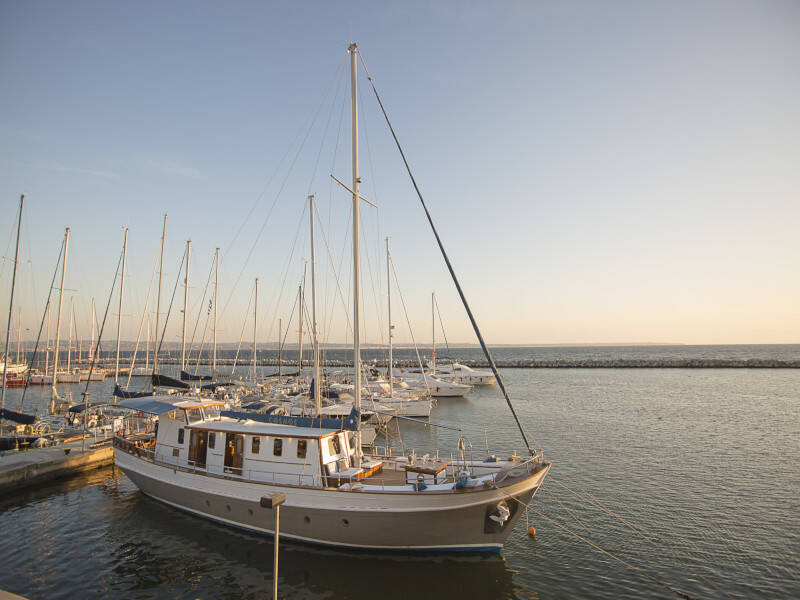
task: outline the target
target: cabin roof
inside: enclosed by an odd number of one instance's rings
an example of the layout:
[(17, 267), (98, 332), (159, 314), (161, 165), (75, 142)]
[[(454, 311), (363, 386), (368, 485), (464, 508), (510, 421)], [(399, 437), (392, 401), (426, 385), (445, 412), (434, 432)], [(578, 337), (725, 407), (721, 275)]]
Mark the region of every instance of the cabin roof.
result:
[(264, 423), (251, 420), (242, 420), (223, 417), (218, 419), (208, 420), (187, 425), (186, 428), (202, 430), (265, 436), (284, 437), (318, 438), (339, 432), (340, 429), (312, 427), (303, 427), (273, 423)]
[(120, 407), (149, 414), (160, 415), (179, 409), (190, 410), (188, 409), (202, 408), (216, 406), (224, 406), (224, 402), (213, 400), (197, 398), (189, 398), (182, 396), (147, 396), (149, 397), (135, 398), (122, 400), (119, 404)]

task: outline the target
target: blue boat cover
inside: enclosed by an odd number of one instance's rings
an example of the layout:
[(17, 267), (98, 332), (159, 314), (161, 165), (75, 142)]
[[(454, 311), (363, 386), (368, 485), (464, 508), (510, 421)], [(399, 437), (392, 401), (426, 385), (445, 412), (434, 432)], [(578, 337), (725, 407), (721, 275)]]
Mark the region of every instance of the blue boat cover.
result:
[(359, 412), (354, 407), (349, 415), (344, 418), (297, 417), (291, 416), (270, 415), (264, 414), (233, 411), (222, 411), (220, 416), (244, 420), (252, 420), (258, 422), (280, 424), (301, 427), (331, 429), (342, 429), (354, 431), (358, 429), (360, 418)]
[(119, 385), (115, 385), (113, 395), (120, 398), (135, 398), (151, 396), (155, 395), (155, 391), (129, 391), (121, 389)]
[(0, 410), (0, 419), (3, 419), (26, 425), (33, 424), (36, 420), (36, 416), (10, 410), (5, 408)]
[(180, 379), (184, 381), (208, 381), (212, 380), (212, 376), (208, 375), (194, 375), (182, 370), (180, 374)]
[(154, 373), (152, 376), (152, 382), (153, 386), (168, 387), (178, 389), (191, 389), (191, 385), (182, 381), (163, 375)]

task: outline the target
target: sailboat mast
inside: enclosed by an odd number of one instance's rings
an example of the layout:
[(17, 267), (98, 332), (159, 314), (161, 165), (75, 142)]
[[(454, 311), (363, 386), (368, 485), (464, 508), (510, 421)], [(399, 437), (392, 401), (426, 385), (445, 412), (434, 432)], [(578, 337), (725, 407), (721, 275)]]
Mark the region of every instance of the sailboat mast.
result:
[(24, 194), (20, 198), (18, 224), (15, 255), (13, 271), (9, 308), (8, 323), (6, 334), (4, 357), (4, 366), (2, 380), (2, 398), (0, 401), (0, 408), (5, 410), (5, 401), (8, 367), (8, 356), (9, 338), (13, 308), (13, 303), (17, 265), (20, 241), (20, 237), (22, 214), (24, 199)]
[(167, 214), (165, 213), (163, 221), (160, 251), (159, 279), (158, 286), (155, 331), (155, 350), (153, 362), (153, 372), (156, 373), (158, 369), (158, 353), (159, 325), (160, 309), (163, 267), (163, 262), (166, 224), (167, 220)]
[(216, 373), (217, 345), (217, 319), (218, 289), (219, 257), (219, 248), (216, 248), (215, 253), (215, 276), (214, 295), (213, 314), (214, 312), (213, 321), (213, 347), (212, 370), (212, 378)]
[(19, 363), (20, 361), (21, 337), (22, 333), (21, 310), (20, 306), (18, 309), (18, 332), (17, 341), (16, 358), (16, 362)]
[(54, 352), (52, 391), (54, 396), (56, 392), (60, 338), (60, 330), (62, 310), (65, 276), (70, 229), (68, 226), (65, 231), (64, 247), (64, 251), (62, 259), (61, 280), (59, 296), (56, 331), (56, 340)]
[(299, 382), (302, 377), (302, 365), (303, 343), (303, 285), (301, 284), (298, 288), (298, 299), (299, 327), (298, 331), (299, 335), (298, 342), (298, 371), (297, 378)]
[[(353, 229), (353, 311), (354, 357), (353, 363), (354, 373), (354, 406), (359, 413), (361, 409), (361, 374), (360, 351), (360, 321), (359, 314), (360, 292), (359, 213), (359, 185), (360, 181), (358, 165), (358, 118), (357, 95), (357, 43), (351, 43), (349, 47), (351, 74), (351, 113), (352, 135), (352, 153)], [(356, 432), (355, 439), (355, 445), (356, 467), (360, 466), (362, 453), (361, 446), (361, 432), (359, 427)]]
[(314, 203), (315, 199), (314, 195), (309, 195), (310, 230), (311, 260), (312, 318), (312, 322), (313, 366), (314, 399), (317, 415), (321, 415), (321, 398), (319, 352), (319, 344), (317, 331), (316, 310), (315, 277), (315, 258), (314, 235)]
[(258, 278), (255, 278), (254, 301), (254, 312), (253, 335), (253, 355), (252, 362), (253, 380), (255, 383), (257, 376), (257, 317), (258, 295)]
[(188, 286), (189, 266), (191, 246), (191, 240), (187, 240), (185, 277), (184, 280), (184, 301), (183, 314), (182, 335), (181, 360), (181, 370), (184, 371), (186, 367), (185, 353), (186, 347), (186, 326), (187, 316), (188, 294)]
[(432, 292), (431, 297), (432, 323), (432, 375), (436, 376), (436, 353), (435, 330), (435, 293)]
[(151, 346), (152, 335), (151, 330), (151, 323), (150, 314), (147, 317), (147, 337), (146, 358), (145, 371), (149, 371), (149, 362)]
[(278, 338), (278, 381), (280, 382), (281, 378), (282, 356), (282, 319), (279, 319)]
[(124, 228), (124, 232), (123, 251), (122, 264), (121, 281), (119, 298), (116, 352), (115, 373), (114, 377), (115, 385), (119, 384), (118, 383), (120, 352), (121, 322), (125, 275), (128, 228)]
[(388, 366), (387, 373), (389, 381), (389, 387), (390, 397), (393, 396), (393, 344), (392, 340), (393, 334), (393, 328), (391, 317), (391, 288), (390, 265), (389, 237), (387, 235), (386, 240), (386, 251), (387, 273), (387, 296), (388, 318), (388, 337), (389, 343)]
[(70, 305), (69, 328), (68, 338), (67, 357), (67, 372), (71, 374), (71, 349), (73, 329), (74, 319), (74, 313), (73, 304), (74, 298), (70, 296)]

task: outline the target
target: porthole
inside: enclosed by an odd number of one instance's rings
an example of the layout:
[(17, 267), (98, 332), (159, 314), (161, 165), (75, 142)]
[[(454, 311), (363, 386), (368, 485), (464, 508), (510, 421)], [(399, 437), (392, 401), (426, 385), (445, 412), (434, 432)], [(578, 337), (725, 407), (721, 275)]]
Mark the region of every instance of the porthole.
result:
[(344, 527), (349, 527), (349, 520), (347, 519), (342, 519), (342, 523)]
[(248, 512), (250, 516), (254, 516), (252, 515), (254, 514), (252, 509), (248, 509)]
[(304, 521), (306, 524), (310, 524), (311, 520), (309, 516), (304, 516)]

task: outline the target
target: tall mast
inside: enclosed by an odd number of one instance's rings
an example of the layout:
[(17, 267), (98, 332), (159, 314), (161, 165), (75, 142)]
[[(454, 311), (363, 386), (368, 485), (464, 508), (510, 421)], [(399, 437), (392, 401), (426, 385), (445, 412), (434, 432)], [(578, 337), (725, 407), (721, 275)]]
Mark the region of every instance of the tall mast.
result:
[(311, 260), (312, 306), (312, 319), (313, 363), (314, 399), (317, 415), (321, 415), (321, 397), (319, 353), (319, 344), (317, 331), (316, 310), (315, 279), (315, 258), (314, 235), (314, 195), (309, 195), (310, 228)]
[(434, 309), (435, 301), (435, 293), (432, 292), (431, 297), (432, 323), (432, 375), (436, 376), (436, 354), (435, 331), (435, 307)]
[(213, 320), (213, 347), (212, 370), (212, 378), (216, 373), (217, 343), (217, 314), (218, 292), (219, 255), (219, 248), (216, 248), (215, 253), (215, 275), (214, 296), (213, 311), (214, 315)]
[(149, 361), (151, 346), (151, 338), (152, 340), (151, 331), (151, 321), (149, 313), (147, 319), (147, 335), (146, 358), (145, 371), (149, 371)]
[(60, 338), (60, 330), (62, 310), (64, 286), (70, 229), (68, 226), (65, 231), (63, 259), (62, 257), (61, 281), (59, 295), (56, 331), (56, 340), (54, 352), (52, 391), (54, 396), (56, 393)]
[(95, 344), (95, 332), (96, 320), (95, 303), (95, 299), (93, 296), (91, 299), (91, 343), (88, 354), (87, 359), (90, 363), (93, 361), (94, 350)]
[(387, 372), (389, 381), (389, 387), (390, 397), (393, 396), (393, 345), (392, 341), (393, 333), (393, 327), (391, 319), (391, 290), (390, 261), (389, 238), (387, 235), (386, 240), (387, 281), (387, 294), (388, 316), (388, 337), (389, 343), (388, 366)]
[(253, 380), (255, 383), (257, 376), (257, 317), (258, 295), (258, 278), (255, 278), (254, 301), (254, 312), (253, 335), (253, 353), (252, 362)]
[(161, 241), (160, 260), (157, 301), (155, 331), (155, 350), (153, 364), (153, 373), (155, 374), (158, 369), (159, 322), (160, 312), (161, 291), (162, 283), (164, 249), (167, 214), (165, 213), (163, 221)]
[(0, 408), (5, 409), (5, 400), (7, 379), (8, 367), (8, 353), (10, 329), (13, 310), (13, 303), (17, 265), (20, 241), (20, 236), (24, 195), (21, 195), (20, 200), (18, 222), (16, 246), (9, 307), (8, 322), (5, 345), (4, 359), (4, 366), (2, 378), (2, 397), (0, 400)]
[(47, 315), (47, 326), (46, 335), (47, 339), (46, 343), (45, 362), (45, 377), (48, 375), (49, 371), (50, 341), (51, 311), (50, 310), (51, 305), (49, 301), (48, 301), (46, 309)]
[(16, 358), (16, 362), (19, 363), (20, 361), (21, 337), (22, 333), (21, 312), (21, 307), (18, 307), (18, 332), (17, 341)]
[(298, 371), (297, 378), (299, 382), (302, 377), (303, 332), (303, 285), (301, 284), (298, 288), (299, 327), (298, 331), (299, 335), (298, 342)]
[[(353, 362), (354, 374), (354, 406), (359, 413), (361, 409), (361, 373), (360, 350), (360, 321), (359, 314), (360, 292), (359, 213), (359, 185), (360, 181), (358, 165), (358, 120), (357, 97), (357, 62), (356, 58), (357, 44), (352, 42), (349, 47), (351, 74), (351, 113), (352, 135), (352, 172), (353, 180), (352, 185), (353, 197), (352, 201), (353, 213), (353, 286), (354, 295), (353, 308), (354, 358)], [(356, 467), (360, 466), (362, 453), (361, 446), (361, 432), (359, 427), (356, 432), (355, 439), (355, 445)]]
[(68, 340), (67, 357), (67, 372), (71, 374), (71, 349), (73, 329), (74, 320), (74, 316), (73, 303), (74, 298), (71, 295), (70, 300), (70, 305), (69, 328)]
[(187, 314), (188, 294), (189, 263), (190, 259), (191, 240), (187, 240), (185, 277), (184, 280), (184, 300), (183, 315), (182, 336), (181, 359), (181, 371), (185, 370), (186, 329)]
[(282, 319), (279, 319), (278, 338), (278, 381), (280, 382), (281, 378), (282, 356)]
[(114, 380), (116, 386), (118, 382), (120, 351), (121, 324), (122, 310), (126, 264), (127, 239), (128, 233), (128, 228), (124, 228), (124, 232), (123, 251), (122, 264), (121, 281), (119, 297), (118, 323), (117, 328), (116, 360), (115, 365), (115, 375)]

